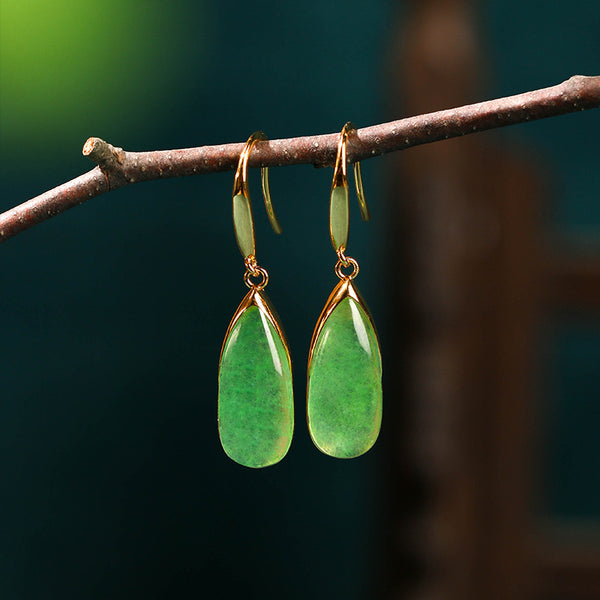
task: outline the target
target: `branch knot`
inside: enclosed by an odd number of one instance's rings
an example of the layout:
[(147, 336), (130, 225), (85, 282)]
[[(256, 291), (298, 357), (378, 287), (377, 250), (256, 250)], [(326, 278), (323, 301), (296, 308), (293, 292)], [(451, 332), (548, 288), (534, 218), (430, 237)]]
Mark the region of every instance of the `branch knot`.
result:
[(126, 152), (121, 148), (116, 147), (98, 137), (90, 137), (85, 143), (82, 150), (82, 154), (88, 157), (96, 163), (105, 176), (110, 187), (118, 187), (123, 184), (125, 177), (123, 170), (124, 161)]

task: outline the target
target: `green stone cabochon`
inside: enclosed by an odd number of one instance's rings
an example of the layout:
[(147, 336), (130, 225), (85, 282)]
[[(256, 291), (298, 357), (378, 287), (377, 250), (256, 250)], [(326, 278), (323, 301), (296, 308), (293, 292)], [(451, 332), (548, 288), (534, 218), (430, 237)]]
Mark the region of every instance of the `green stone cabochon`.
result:
[(244, 311), (231, 330), (224, 344), (219, 373), (218, 410), (219, 436), (226, 455), (243, 466), (257, 468), (271, 465), (282, 459), (288, 451), (292, 438), (294, 423), (292, 378), (289, 355), (281, 337), (264, 312), (254, 304)]
[(332, 189), (330, 201), (330, 230), (333, 248), (337, 251), (342, 246), (346, 247), (348, 242), (349, 220), (349, 195), (347, 186), (337, 186)]
[(256, 254), (255, 248), (254, 228), (251, 205), (249, 200), (242, 192), (233, 197), (233, 214), (234, 228), (238, 245), (243, 256), (245, 257)]
[(323, 453), (340, 458), (352, 458), (367, 452), (376, 441), (380, 429), (382, 414), (382, 376), (381, 359), (378, 341), (370, 319), (360, 304), (350, 297), (346, 297), (336, 306), (323, 325), (315, 344), (308, 373), (308, 400), (307, 411), (309, 430), (315, 444)]

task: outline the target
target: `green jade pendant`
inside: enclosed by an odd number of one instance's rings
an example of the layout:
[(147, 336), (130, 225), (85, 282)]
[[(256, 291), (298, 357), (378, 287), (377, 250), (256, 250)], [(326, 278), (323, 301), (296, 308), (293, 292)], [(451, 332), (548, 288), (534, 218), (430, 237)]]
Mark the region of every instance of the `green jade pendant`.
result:
[(339, 458), (354, 458), (368, 451), (378, 438), (382, 416), (382, 371), (380, 349), (374, 326), (360, 295), (349, 279), (343, 279), (334, 289), (321, 315), (313, 336), (309, 358), (308, 374), (307, 415), (309, 431), (315, 445), (324, 453)]
[(258, 290), (252, 289), (243, 300), (230, 323), (222, 348), (218, 381), (218, 425), (220, 439), (224, 450), (231, 459), (244, 466), (255, 468), (265, 467), (276, 463), (284, 457), (290, 447), (294, 425), (292, 378), (290, 357), (283, 333), (265, 295)]

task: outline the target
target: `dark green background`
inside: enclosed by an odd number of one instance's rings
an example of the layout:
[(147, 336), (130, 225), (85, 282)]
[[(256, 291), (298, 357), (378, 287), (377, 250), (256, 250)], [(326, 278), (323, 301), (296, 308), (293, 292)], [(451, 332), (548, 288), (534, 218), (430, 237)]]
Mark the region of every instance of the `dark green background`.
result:
[[(228, 322), (244, 293), (243, 268), (231, 225), (232, 172), (147, 183), (114, 191), (22, 234), (0, 247), (0, 311), (2, 395), (0, 413), (1, 482), (0, 599), (145, 598), (372, 598), (377, 585), (383, 463), (382, 444), (360, 460), (339, 461), (321, 455), (309, 442), (303, 414), (306, 360), (312, 327), (335, 280), (327, 226), (327, 205), (331, 171), (303, 166), (272, 170), (271, 191), (285, 233), (279, 239), (270, 231), (252, 172), (259, 262), (270, 271), (269, 293), (289, 337), (294, 365), (297, 424), (292, 448), (282, 464), (257, 472), (233, 464), (220, 449), (216, 429), (216, 380), (219, 350)], [(395, 16), (394, 4), (383, 0), (309, 3), (265, 2), (17, 2), (3, 2), (0, 11), (0, 159), (2, 208), (9, 208), (92, 167), (79, 153), (87, 136), (96, 135), (128, 150), (183, 147), (242, 140), (259, 127), (272, 138), (337, 131), (350, 118), (360, 127), (404, 115), (384, 113), (387, 67)], [(554, 365), (546, 451), (549, 467), (540, 510), (567, 515), (597, 515), (600, 498), (597, 482), (600, 328), (568, 322), (549, 326), (548, 361)], [(481, 21), (493, 71), (485, 98), (556, 84), (573, 73), (600, 73), (599, 6), (580, 0), (563, 7), (517, 1), (483, 3)], [(507, 143), (524, 143), (554, 167), (553, 197), (548, 200), (551, 227), (589, 236), (600, 232), (599, 111), (568, 116), (487, 134)], [(384, 354), (396, 341), (386, 327), (386, 277), (382, 265), (385, 216), (383, 160), (362, 165), (373, 221), (362, 225), (353, 204), (350, 250), (362, 265), (358, 283), (372, 310), (382, 338)]]

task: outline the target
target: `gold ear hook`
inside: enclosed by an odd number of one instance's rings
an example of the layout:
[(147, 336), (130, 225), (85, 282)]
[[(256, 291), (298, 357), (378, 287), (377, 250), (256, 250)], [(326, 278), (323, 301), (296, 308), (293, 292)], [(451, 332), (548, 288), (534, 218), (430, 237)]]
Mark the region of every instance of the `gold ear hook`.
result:
[[(244, 257), (255, 256), (255, 243), (254, 226), (247, 177), (247, 165), (250, 152), (255, 142), (259, 140), (263, 141), (268, 140), (262, 131), (256, 131), (249, 137), (241, 153), (234, 179), (233, 196), (233, 216), (235, 233), (239, 248)], [(268, 167), (262, 167), (261, 172), (262, 190), (266, 210), (273, 230), (278, 234), (283, 231), (274, 211), (269, 188)]]
[[(332, 243), (336, 251), (347, 248), (349, 225), (349, 210), (347, 170), (347, 141), (350, 133), (357, 131), (352, 122), (346, 122), (340, 134), (332, 184), (330, 203), (330, 231)], [(353, 166), (355, 185), (362, 219), (366, 221), (370, 220), (370, 214), (364, 193), (360, 164), (357, 160)]]

